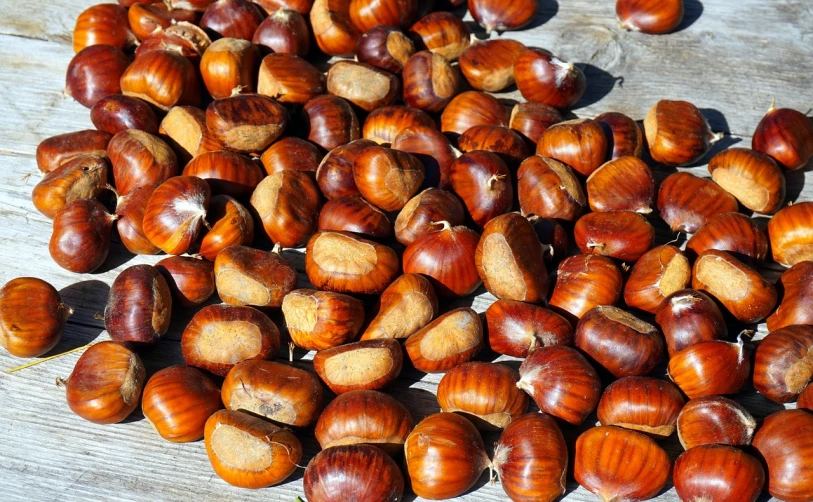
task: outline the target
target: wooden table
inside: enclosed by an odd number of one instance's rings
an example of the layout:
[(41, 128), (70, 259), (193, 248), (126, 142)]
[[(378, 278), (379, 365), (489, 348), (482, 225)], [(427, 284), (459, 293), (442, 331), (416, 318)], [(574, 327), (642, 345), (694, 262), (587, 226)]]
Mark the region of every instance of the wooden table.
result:
[[(530, 30), (506, 34), (529, 45), (547, 48), (567, 60), (582, 64), (588, 79), (588, 92), (574, 113), (587, 118), (606, 111), (620, 111), (640, 120), (658, 99), (686, 99), (696, 104), (707, 115), (714, 130), (728, 133), (713, 152), (735, 145), (749, 147), (751, 133), (775, 96), (778, 105), (808, 112), (813, 104), (813, 2), (797, 0), (685, 0), (687, 15), (679, 31), (666, 37), (623, 32), (616, 25), (613, 0), (542, 0), (542, 11)], [(0, 497), (4, 500), (292, 500), (303, 493), (300, 469), (282, 486), (256, 491), (234, 489), (213, 474), (202, 443), (173, 444), (162, 441), (138, 412), (121, 424), (99, 427), (72, 415), (54, 381), (69, 374), (79, 354), (72, 354), (8, 375), (4, 371), (27, 362), (0, 351)], [(0, 284), (18, 276), (36, 276), (51, 282), (77, 312), (70, 318), (62, 341), (52, 353), (58, 353), (108, 338), (95, 314), (103, 312), (110, 283), (124, 267), (157, 261), (160, 257), (132, 257), (116, 242), (101, 272), (80, 276), (63, 271), (50, 259), (47, 249), (52, 222), (35, 211), (29, 195), (39, 177), (37, 173), (34, 152), (41, 139), (57, 134), (91, 127), (88, 110), (63, 95), (64, 73), (72, 56), (71, 33), (76, 15), (95, 0), (37, 0), (22, 2), (4, 1), (0, 18), (0, 270)], [(391, 392), (408, 405), (416, 421), (439, 410), (433, 393), (440, 376), (406, 372)], [(150, 373), (170, 364), (183, 363), (177, 340), (192, 313), (179, 312), (167, 336), (144, 359)], [(810, 200), (813, 190), (804, 183), (811, 174), (796, 172), (788, 174), (788, 200)], [(759, 419), (780, 408), (749, 389), (738, 397)], [(485, 474), (476, 488), (460, 500), (506, 500), (499, 484), (490, 485)], [(597, 500), (571, 479), (566, 500)], [(305, 463), (319, 450), (310, 432), (299, 433), (306, 448)], [(494, 299), (483, 293), (473, 300), (474, 309), (482, 312)], [(674, 459), (682, 450), (675, 439), (662, 442)], [(287, 250), (285, 256), (303, 270), (302, 254)], [(562, 427), (570, 444), (584, 428)], [(671, 484), (658, 500), (678, 500)], [(657, 240), (665, 242), (674, 238), (661, 225)], [(297, 364), (308, 368), (311, 355), (298, 354)], [(781, 269), (774, 265), (765, 275), (776, 280)], [(659, 180), (674, 171), (655, 167)], [(704, 165), (689, 170), (708, 175)], [(498, 436), (486, 435), (486, 444), (493, 444)], [(302, 273), (300, 288), (308, 282)]]

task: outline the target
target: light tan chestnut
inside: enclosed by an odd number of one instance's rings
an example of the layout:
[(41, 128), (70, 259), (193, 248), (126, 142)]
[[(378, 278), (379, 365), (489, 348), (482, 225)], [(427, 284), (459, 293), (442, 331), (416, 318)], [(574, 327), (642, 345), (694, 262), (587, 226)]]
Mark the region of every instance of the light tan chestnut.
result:
[[(343, 98), (364, 110), (370, 112), (380, 107), (393, 104), (400, 94), (401, 87), (398, 77), (388, 72), (367, 64), (351, 61), (338, 61), (332, 65), (327, 74), (327, 91), (332, 95)], [(357, 84), (364, 82), (363, 86)]]
[(360, 390), (381, 389), (396, 380), (400, 373), (403, 365), (403, 350), (399, 341), (395, 339), (377, 339), (350, 343), (317, 352), (313, 359), (314, 369), (321, 379), (334, 393), (339, 394)]
[(482, 323), (477, 313), (470, 308), (463, 307), (450, 311), (416, 332), (407, 339), (405, 346), (407, 353), (415, 368), (428, 373), (444, 372), (458, 365), (470, 360), (480, 351), (484, 344)]
[(380, 297), (380, 306), (377, 314), (367, 327), (360, 339), (365, 340), (385, 338), (405, 339), (431, 322), (439, 314), (437, 294), (428, 279), (421, 275), (417, 274), (406, 273), (394, 281), (383, 291)]
[(534, 303), (544, 300), (548, 290), (548, 280), (544, 260), (543, 249), (530, 222), (518, 213), (510, 213), (495, 217), (486, 224), (475, 252), (475, 262), (479, 274), (487, 290), (499, 299), (523, 301)]
[(307, 350), (322, 350), (341, 345), (353, 339), (361, 327), (364, 317), (364, 310), (361, 301), (347, 295), (326, 291), (318, 291), (311, 289), (299, 289), (288, 293), (284, 298), (281, 306), (289, 334), (296, 345)]

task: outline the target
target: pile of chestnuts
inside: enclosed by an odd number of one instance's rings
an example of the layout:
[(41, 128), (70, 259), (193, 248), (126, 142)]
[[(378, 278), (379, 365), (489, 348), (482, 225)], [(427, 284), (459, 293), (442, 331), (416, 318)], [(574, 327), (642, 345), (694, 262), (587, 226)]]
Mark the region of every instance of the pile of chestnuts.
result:
[[(478, 41), (460, 17), (465, 0), (121, 0), (88, 8), (77, 18), (66, 91), (89, 110), (95, 128), (44, 139), (35, 156), (43, 177), (32, 192), (34, 207), (54, 222), (49, 251), (57, 265), (76, 273), (90, 273), (104, 264), (114, 237), (132, 254), (167, 254), (153, 265), (134, 265), (119, 273), (109, 292), (103, 320), (111, 340), (89, 345), (68, 378), (60, 379), (72, 412), (98, 425), (120, 422), (138, 408), (165, 441), (203, 441), (215, 474), (234, 486), (256, 489), (282, 483), (304, 462), (304, 489), (307, 500), (401, 500), (406, 489), (425, 499), (449, 499), (469, 491), (487, 470), (513, 501), (553, 500), (564, 494), (568, 473), (602, 500), (646, 500), (662, 491), (671, 477), (681, 500), (754, 501), (764, 490), (785, 501), (813, 500), (813, 339), (813, 201), (786, 205), (785, 172), (808, 166), (813, 155), (813, 122), (799, 111), (772, 107), (756, 127), (751, 148), (731, 148), (711, 157), (706, 179), (680, 170), (657, 183), (652, 169), (693, 165), (706, 156), (718, 138), (697, 106), (684, 101), (659, 100), (640, 124), (620, 112), (564, 121), (561, 113), (577, 104), (590, 85), (578, 66), (504, 36)], [(52, 286), (37, 278), (17, 278), (0, 289), (0, 344), (15, 357), (38, 357), (54, 349), (72, 312)], [(406, 368), (443, 375), (436, 392), (441, 411), (416, 422), (397, 396), (381, 392)], [(617, 0), (620, 25), (647, 33), (669, 33), (683, 21), (683, 1)], [(537, 16), (537, 0), (468, 0), (468, 13), (486, 32), (522, 29)], [(182, 364), (148, 375), (139, 353), (161, 339), (177, 309), (196, 310), (181, 337)], [(761, 424), (733, 399), (748, 383), (769, 400), (799, 407), (774, 413)], [(482, 315), (457, 301), (483, 288), (497, 299)], [(655, 242), (659, 219), (673, 231), (691, 235), (684, 248)], [(731, 328), (764, 321), (770, 333), (756, 344)], [(310, 371), (283, 362), (286, 350), (315, 351)], [(282, 248), (304, 248), (305, 288)], [(514, 85), (526, 100), (510, 109), (491, 94)], [(599, 421), (568, 445), (561, 429), (584, 424), (595, 412)], [(312, 431), (323, 451), (305, 461), (299, 438)], [(658, 441), (675, 434), (686, 451), (673, 462)], [(769, 260), (789, 267), (774, 285), (759, 270)], [(484, 352), (520, 359), (519, 366), (483, 361)], [(493, 451), (485, 446), (482, 431), (502, 431)], [(749, 213), (772, 216), (766, 229)], [(650, 375), (666, 364), (668, 379)]]

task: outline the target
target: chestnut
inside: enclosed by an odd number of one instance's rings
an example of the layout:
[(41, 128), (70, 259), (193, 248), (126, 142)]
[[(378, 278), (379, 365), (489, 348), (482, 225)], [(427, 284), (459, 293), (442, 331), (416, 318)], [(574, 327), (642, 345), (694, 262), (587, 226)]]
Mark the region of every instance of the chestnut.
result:
[(541, 103), (561, 109), (570, 108), (576, 104), (582, 97), (586, 89), (586, 78), (583, 72), (572, 63), (564, 61), (544, 49), (534, 48), (528, 48), (517, 56), (513, 67), (514, 79), (521, 94), (528, 101)]
[(745, 351), (742, 340), (738, 339), (737, 344), (718, 340), (698, 342), (672, 355), (667, 368), (669, 376), (690, 399), (698, 397), (719, 394), (735, 394), (740, 391), (748, 379), (750, 371), (750, 360)]
[(394, 26), (379, 25), (368, 30), (359, 38), (356, 56), (359, 62), (371, 65), (395, 74), (401, 73), (407, 61), (415, 52), (415, 46), (407, 35)]
[(756, 390), (768, 398), (779, 403), (785, 403), (794, 401), (804, 389), (813, 375), (813, 366), (810, 361), (810, 356), (813, 352), (813, 326), (793, 325), (771, 332), (761, 340), (757, 348), (754, 362), (753, 383)]
[(222, 38), (213, 42), (202, 55), (200, 63), (200, 70), (204, 85), (214, 99), (224, 99), (230, 97), (236, 89), (252, 92), (256, 91), (257, 73), (260, 63), (261, 56), (258, 47), (247, 40), (235, 38)]
[(567, 258), (560, 263), (556, 273), (555, 283), (549, 304), (572, 321), (581, 317), (588, 311), (595, 307), (602, 305), (614, 305), (621, 296), (623, 280), (619, 269), (611, 259), (600, 255), (575, 255)]
[(353, 168), (354, 162), (359, 153), (368, 147), (377, 145), (372, 140), (359, 139), (337, 147), (325, 156), (316, 171), (316, 180), (323, 195), (328, 199), (339, 198), (348, 196), (361, 195), (354, 181)]
[(142, 410), (145, 417), (162, 438), (175, 443), (196, 441), (203, 438), (205, 425), (210, 416), (222, 408), (219, 389), (211, 379), (195, 368), (183, 365), (175, 365), (161, 370), (151, 376), (144, 388), (142, 399)]
[(768, 479), (768, 492), (778, 499), (790, 501), (800, 501), (813, 499), (813, 479), (810, 472), (812, 464), (805, 458), (813, 446), (813, 414), (803, 410), (781, 410), (767, 417), (754, 438), (753, 445), (763, 458), (767, 467)]
[(143, 232), (153, 244), (168, 254), (184, 254), (197, 239), (204, 224), (210, 197), (210, 188), (206, 181), (194, 176), (177, 176), (167, 180), (155, 189), (146, 205), (143, 223)]
[(660, 216), (670, 227), (673, 232), (685, 232), (693, 234), (714, 217), (724, 213), (738, 212), (738, 204), (736, 198), (724, 190), (712, 180), (700, 178), (688, 172), (680, 172), (669, 175), (661, 184), (658, 192), (657, 205)]
[(402, 27), (406, 27), (413, 23), (417, 16), (419, 2), (415, 0), (351, 0), (349, 10), (351, 21), (363, 32), (380, 25), (386, 25)]
[(126, 129), (138, 129), (151, 134), (156, 134), (160, 125), (153, 109), (143, 100), (136, 98), (119, 94), (111, 94), (100, 99), (92, 106), (90, 114), (91, 121), (98, 130), (114, 135)]
[(487, 290), (498, 299), (522, 301), (533, 303), (544, 301), (548, 291), (548, 275), (544, 262), (543, 249), (530, 222), (518, 213), (508, 213), (491, 219), (485, 226), (474, 255), (478, 272)]
[(464, 307), (447, 312), (409, 336), (404, 346), (413, 365), (417, 370), (429, 373), (445, 372), (472, 359), (482, 348), (484, 344), (482, 323), (478, 314), (470, 308)]
[(513, 185), (510, 172), (505, 162), (497, 155), (490, 152), (477, 150), (462, 155), (451, 164), (449, 176), (452, 190), (462, 199), (474, 222), (481, 227), (497, 216), (507, 213), (512, 207), (514, 196)]
[(468, 296), (476, 290), (482, 282), (478, 273), (474, 256), (480, 237), (478, 233), (462, 225), (453, 227), (447, 220), (434, 225), (434, 229), (430, 230), (407, 246), (403, 256), (403, 268), (405, 273), (422, 274), (429, 277), (439, 296), (446, 298)]
[(531, 22), (536, 15), (539, 3), (535, 0), (520, 0), (507, 3), (499, 0), (470, 0), (468, 6), (473, 19), (489, 33), (493, 31), (519, 30)]
[(574, 465), (574, 476), (577, 482), (589, 491), (606, 501), (621, 500), (645, 500), (655, 497), (665, 485), (671, 471), (671, 462), (667, 454), (657, 443), (647, 436), (639, 432), (611, 426), (599, 426), (588, 430), (580, 435), (576, 442)]
[(262, 307), (281, 307), (284, 296), (295, 289), (298, 279), (295, 270), (284, 259), (279, 252), (267, 252), (239, 245), (232, 245), (217, 253), (214, 269), (217, 293), (223, 301), (232, 305), (250, 305)]
[(540, 217), (531, 213), (527, 218), (532, 225), (545, 252), (545, 261), (547, 265), (555, 265), (568, 255), (569, 245), (570, 240), (564, 226), (557, 219)]
[(551, 126), (543, 133), (538, 142), (536, 153), (541, 156), (548, 157), (561, 161), (583, 176), (589, 176), (603, 164), (607, 155), (608, 147), (607, 139), (601, 126), (595, 121), (588, 119), (579, 119), (561, 122)]
[(468, 47), (459, 58), (459, 68), (473, 89), (489, 92), (499, 92), (514, 84), (513, 66), (518, 56), (526, 49), (525, 45), (518, 41), (510, 39), (494, 39), (478, 41)]
[(289, 292), (283, 300), (281, 307), (290, 337), (296, 345), (307, 350), (321, 350), (342, 345), (353, 339), (360, 329), (364, 318), (364, 310), (361, 301), (347, 295), (326, 291), (318, 291), (311, 289), (300, 289)]
[(761, 119), (752, 137), (752, 149), (769, 155), (786, 169), (793, 170), (805, 167), (813, 156), (813, 125), (805, 114), (796, 110), (785, 108), (776, 109), (773, 104), (765, 116)]
[(224, 405), (231, 410), (244, 410), (268, 419), (276, 423), (297, 427), (304, 427), (314, 424), (323, 406), (323, 389), (317, 377), (309, 372), (281, 363), (259, 360), (247, 360), (236, 364), (228, 373), (222, 385), (221, 394)]
[(769, 332), (775, 331), (790, 325), (801, 324), (813, 324), (813, 320), (810, 316), (813, 311), (809, 306), (810, 299), (813, 294), (813, 262), (807, 261), (801, 261), (784, 272), (780, 279), (781, 283), (780, 287), (784, 293), (782, 300), (776, 310), (767, 319), (767, 328)]
[(181, 340), (181, 351), (187, 364), (206, 370), (216, 375), (225, 376), (232, 367), (245, 360), (261, 360), (274, 359), (280, 352), (280, 336), (278, 328), (265, 314), (251, 307), (224, 305), (209, 305), (197, 312), (184, 330)]
[(657, 308), (655, 321), (660, 327), (665, 339), (670, 357), (676, 353), (696, 343), (726, 338), (728, 332), (726, 324), (716, 303), (705, 293), (690, 289), (682, 289), (665, 297)]
[(308, 242), (305, 259), (306, 273), (311, 284), (318, 289), (342, 293), (361, 294), (380, 294), (395, 279), (399, 271), (399, 262), (397, 254), (389, 247), (361, 238), (347, 232), (317, 232)]
[(362, 196), (370, 202), (383, 210), (392, 212), (401, 210), (406, 204), (419, 190), (424, 178), (424, 166), (414, 155), (400, 151), (377, 146), (371, 146), (361, 151), (355, 158), (353, 166), (353, 173), (355, 184)]
[(198, 15), (195, 11), (182, 8), (171, 7), (163, 3), (134, 3), (128, 10), (128, 17), (129, 25), (133, 33), (140, 39), (146, 38), (158, 29), (164, 29), (176, 23), (181, 22), (196, 23)]
[[(318, 420), (314, 432), (317, 440), (323, 449), (340, 446), (365, 444), (375, 446), (394, 457), (402, 450), (407, 437), (415, 425), (407, 408), (400, 402), (387, 394), (373, 390), (353, 390), (339, 395), (325, 407)], [(386, 342), (393, 342), (398, 346), (397, 342), (390, 340)]]
[(310, 11), (310, 22), (315, 39), (321, 51), (330, 56), (352, 57), (356, 49), (361, 33), (350, 19), (349, 11), (351, 0), (315, 0)]
[(207, 453), (211, 464), (216, 474), (230, 484), (243, 488), (261, 488), (281, 483), (295, 471), (302, 456), (302, 445), (292, 432), (248, 413), (240, 411), (220, 410), (213, 414), (205, 423), (204, 438)]
[(164, 276), (172, 295), (174, 303), (184, 309), (203, 304), (215, 291), (214, 267), (212, 262), (193, 257), (177, 256), (171, 256), (161, 260), (155, 264), (156, 269)]
[(127, 250), (134, 254), (156, 254), (161, 250), (146, 237), (143, 228), (143, 221), (147, 203), (155, 189), (151, 187), (141, 187), (124, 196), (118, 197), (115, 214), (119, 217), (116, 221), (116, 227), (120, 240)]
[(370, 113), (365, 120), (362, 131), (362, 137), (373, 141), (382, 146), (392, 144), (402, 131), (414, 127), (424, 127), (436, 130), (435, 122), (428, 114), (421, 110), (407, 106), (386, 106), (377, 109)]
[(544, 132), (551, 126), (562, 121), (563, 119), (559, 111), (553, 107), (542, 103), (528, 102), (515, 105), (511, 113), (509, 123), (509, 127), (522, 135), (531, 145), (535, 146)]
[(692, 274), (692, 287), (698, 290), (705, 291), (715, 298), (739, 321), (745, 323), (753, 323), (762, 320), (772, 311), (777, 302), (777, 293), (773, 285), (768, 282), (754, 269), (744, 264), (727, 252), (714, 250), (707, 250), (700, 254), (693, 267)]
[(121, 422), (134, 411), (139, 402), (146, 378), (146, 370), (139, 356), (121, 343), (110, 341), (102, 341), (87, 348), (77, 361), (70, 376), (66, 379), (57, 378), (57, 384), (65, 386), (67, 402), (72, 411), (82, 418), (97, 424), (111, 424)]
[(318, 231), (344, 231), (356, 233), (370, 238), (387, 239), (393, 234), (392, 224), (385, 213), (365, 200), (360, 195), (331, 199), (324, 205), (319, 214)]
[(176, 105), (186, 105), (199, 106), (202, 99), (202, 93), (199, 72), (188, 59), (174, 51), (166, 50), (158, 50), (145, 53), (137, 58), (125, 71), (121, 78), (121, 86), (122, 94), (142, 99), (165, 111)]
[(206, 152), (223, 150), (224, 146), (219, 143), (212, 132), (208, 128), (206, 124), (206, 114), (204, 110), (193, 106), (175, 106), (170, 109), (160, 124), (158, 132), (173, 149), (180, 160), (180, 164), (184, 165), (197, 156)]
[(48, 352), (58, 344), (62, 337), (63, 331), (68, 318), (74, 312), (72, 308), (64, 304), (58, 292), (53, 286), (41, 279), (30, 277), (20, 277), (8, 281), (0, 290), (0, 345), (15, 357), (38, 357)]
[(323, 95), (312, 99), (305, 104), (302, 111), (302, 121), (305, 129), (303, 137), (325, 149), (330, 151), (354, 141), (360, 139), (360, 131), (358, 118), (349, 103), (340, 97)]
[(316, 145), (306, 140), (294, 137), (285, 137), (275, 142), (267, 149), (263, 153), (260, 159), (268, 175), (284, 170), (296, 170), (310, 172), (315, 176), (317, 169), (324, 156)]
[(625, 285), (624, 292), (624, 299), (627, 306), (637, 308), (653, 314), (657, 312), (664, 299), (674, 293), (687, 287), (691, 279), (691, 267), (689, 261), (681, 250), (671, 245), (662, 245), (654, 248), (642, 255), (634, 265)]
[(429, 112), (441, 112), (455, 95), (459, 93), (462, 85), (460, 74), (458, 69), (452, 66), (446, 58), (438, 54), (427, 51), (420, 51), (411, 56), (404, 66), (403, 73), (403, 98), (407, 105)]
[(627, 376), (613, 382), (605, 390), (599, 402), (597, 412), (600, 423), (606, 426), (610, 425), (638, 431), (661, 437), (669, 437), (675, 430), (678, 416), (685, 403), (684, 399), (679, 389), (670, 382), (649, 377)]
[(251, 197), (251, 206), (260, 218), (265, 232), (273, 242), (285, 247), (297, 247), (305, 243), (317, 229), (320, 199), (318, 188), (310, 175), (300, 171), (281, 171), (265, 178), (258, 184)]
[(686, 243), (686, 248), (699, 255), (705, 251), (711, 249), (730, 252), (736, 256), (747, 260), (764, 261), (768, 254), (768, 238), (764, 230), (759, 227), (755, 220), (741, 213), (730, 212), (718, 215), (707, 221)]
[(495, 448), (492, 464), (508, 497), (514, 502), (549, 501), (558, 499), (566, 491), (566, 476), (568, 461), (567, 445), (557, 424), (550, 416), (540, 413), (528, 413), (518, 418), (506, 427)]
[(443, 111), (441, 115), (441, 132), (460, 135), (466, 132), (469, 128), (478, 125), (508, 126), (509, 116), (503, 104), (490, 94), (476, 91), (466, 91), (454, 97)]
[(73, 46), (74, 52), (78, 53), (86, 47), (98, 45), (109, 45), (118, 49), (123, 50), (137, 44), (138, 40), (129, 27), (127, 9), (115, 4), (99, 4), (89, 7), (80, 13), (76, 20), (73, 32)]
[(467, 362), (453, 368), (443, 376), (438, 385), (437, 392), (438, 402), (443, 412), (455, 412), (471, 420), (478, 429), (485, 430), (503, 429), (526, 412), (528, 405), (528, 395), (516, 386), (520, 376), (514, 369), (498, 363), (478, 362)]
[(787, 266), (792, 266), (800, 262), (813, 259), (813, 202), (799, 202), (780, 209), (769, 221), (767, 227), (773, 260), (780, 264)]
[(520, 358), (525, 358), (540, 347), (563, 345), (571, 345), (573, 338), (573, 328), (569, 322), (561, 316), (542, 306), (511, 300), (497, 300), (485, 311), (485, 317), (490, 347), (494, 352)]
[(107, 151), (112, 167), (112, 173), (117, 193), (121, 195), (126, 195), (136, 188), (143, 187), (156, 187), (168, 179), (179, 174), (177, 157), (167, 143), (157, 136), (135, 129), (128, 129), (118, 133), (110, 140)]
[(452, 225), (459, 225), (464, 223), (465, 213), (459, 199), (451, 193), (440, 189), (430, 188), (411, 198), (397, 216), (394, 227), (396, 239), (402, 244), (407, 246), (429, 231), (434, 223), (440, 221), (447, 221)]
[(714, 181), (724, 189), (736, 197), (743, 206), (760, 214), (773, 214), (780, 208), (785, 198), (785, 176), (774, 160), (766, 154), (743, 148), (732, 148), (715, 155), (709, 162), (708, 169)]
[(449, 179), (449, 172), (452, 164), (459, 154), (446, 137), (432, 125), (431, 127), (419, 126), (414, 126), (401, 130), (392, 142), (392, 148), (413, 154), (425, 165), (424, 186), (441, 188), (447, 191), (451, 186)]
[(684, 0), (668, 0), (664, 1), (642, 0), (616, 0), (616, 12), (620, 27), (629, 31), (637, 31), (648, 34), (668, 34), (678, 28), (684, 17)]
[(476, 482), (483, 471), (491, 465), (480, 434), (471, 422), (457, 414), (441, 412), (427, 417), (419, 423), (408, 436), (404, 448), (407, 472), (411, 480), (411, 487), (414, 493), (420, 497), (439, 500), (457, 497), (470, 489)]
[(547, 346), (538, 348), (529, 354), (519, 368), (520, 378), (516, 386), (528, 393), (542, 412), (552, 415), (574, 425), (580, 425), (597, 405), (601, 395), (601, 384), (598, 374), (588, 361), (575, 349), (564, 346)]
[(66, 162), (56, 169), (46, 174), (32, 191), (32, 201), (35, 208), (48, 218), (54, 218), (60, 209), (65, 205), (75, 200), (86, 199), (93, 199), (107, 187), (108, 177), (108, 165), (105, 159), (96, 155), (83, 155)]
[(584, 314), (577, 325), (574, 337), (575, 345), (616, 377), (640, 376), (650, 373), (663, 358), (664, 344), (659, 332), (654, 326), (621, 309), (611, 306), (599, 306)]
[[(379, 107), (393, 104), (399, 95), (401, 89), (398, 77), (388, 72), (367, 64), (350, 61), (337, 61), (330, 68), (327, 74), (327, 91), (332, 95), (343, 98), (369, 113)], [(358, 82), (365, 82), (364, 86), (357, 86)]]
[(83, 49), (74, 56), (68, 66), (66, 78), (66, 92), (83, 106), (90, 108), (101, 99), (107, 96), (121, 93), (120, 78), (130, 63), (130, 59), (118, 48), (108, 45), (93, 45)]
[(315, 502), (330, 502), (339, 494), (348, 500), (374, 500), (384, 502), (396, 502), (402, 500), (404, 489), (404, 481), (402, 473), (395, 461), (382, 450), (371, 445), (358, 444), (331, 447), (319, 452), (309, 463), (303, 478), (304, 491), (308, 501)]
[(77, 199), (65, 205), (58, 210), (54, 217), (52, 234), (49, 243), (49, 253), (52, 258), (60, 267), (75, 273), (91, 273), (100, 267), (106, 259), (109, 252), (112, 226), (117, 217), (108, 213), (104, 206), (99, 202), (93, 199)]
[(498, 154), (508, 165), (517, 166), (530, 156), (527, 146), (518, 133), (506, 127), (486, 125), (478, 125), (470, 128), (458, 138), (458, 145), (462, 151), (467, 153), (477, 150), (483, 150)]
[(154, 343), (168, 330), (172, 312), (172, 297), (166, 281), (157, 269), (149, 265), (134, 265), (121, 272), (114, 281), (110, 289), (104, 314), (104, 324), (112, 340), (123, 342), (131, 342), (147, 344)]
[(212, 101), (206, 109), (206, 123), (208, 128), (218, 142), (223, 145), (229, 150), (245, 154), (261, 152), (280, 137), (287, 126), (287, 112), (275, 99), (259, 94), (240, 94), (225, 98)]
[(252, 243), (254, 239), (254, 220), (248, 209), (232, 198), (224, 195), (212, 196), (207, 216), (212, 226), (201, 241), (199, 252), (205, 259), (214, 262), (219, 252), (232, 245), (244, 246)]
[(280, 8), (270, 12), (269, 16), (262, 21), (253, 34), (252, 42), (268, 52), (282, 54), (292, 54), (303, 57), (307, 55), (310, 49), (310, 34), (307, 22), (302, 13), (286, 8)]
[(643, 134), (641, 129), (635, 121), (628, 116), (617, 112), (605, 112), (593, 119), (602, 126), (608, 141), (609, 160), (615, 160), (624, 157), (635, 157), (640, 158), (642, 154), (643, 144)]
[(750, 445), (757, 424), (752, 415), (740, 404), (730, 399), (720, 396), (705, 396), (692, 399), (684, 406), (677, 418), (677, 428), (678, 438), (686, 451), (704, 445), (721, 444), (739, 446)]
[(225, 37), (251, 40), (253, 35), (263, 20), (263, 16), (257, 6), (247, 0), (214, 0), (205, 10), (200, 20), (199, 26), (213, 37)]
[(692, 164), (705, 156), (713, 143), (722, 139), (724, 133), (713, 133), (708, 122), (697, 107), (691, 103), (684, 101), (678, 101), (660, 100), (648, 112), (644, 121), (644, 130), (652, 159), (668, 166), (684, 166)]
[(403, 363), (403, 353), (400, 343), (393, 339), (379, 339), (375, 340), (364, 340), (318, 351), (313, 359), (314, 369), (319, 376), (334, 393), (339, 394), (361, 390), (379, 389), (387, 386), (397, 379), (401, 371)]
[(223, 194), (237, 198), (244, 199), (251, 195), (264, 177), (263, 169), (247, 156), (224, 150), (205, 152), (200, 154), (187, 163), (182, 172), (182, 176), (194, 176), (205, 180), (214, 194)]
[(765, 482), (765, 471), (757, 459), (734, 447), (723, 445), (704, 445), (690, 450), (680, 455), (675, 463), (673, 478), (676, 492), (682, 500), (695, 500), (704, 498), (708, 500), (737, 500), (745, 502), (755, 502), (761, 493)]
[(521, 164), (517, 173), (517, 187), (519, 203), (522, 213), (528, 215), (532, 214), (542, 218), (553, 218), (570, 221), (575, 221), (581, 214), (586, 204), (586, 199), (581, 184), (569, 166), (556, 160), (534, 154)]
[(411, 26), (410, 33), (418, 39), (423, 48), (444, 57), (451, 62), (458, 59), (470, 44), (471, 38), (471, 31), (462, 19), (450, 12), (437, 11), (429, 13)]
[(361, 338), (363, 340), (386, 338), (404, 339), (431, 322), (439, 314), (437, 296), (431, 284), (427, 278), (417, 274), (405, 273), (394, 281), (381, 293), (379, 309), (376, 316), (367, 326)]
[(587, 178), (586, 187), (588, 202), (592, 210), (597, 212), (616, 211), (631, 211), (643, 214), (650, 214), (655, 198), (655, 184), (651, 169), (641, 160), (637, 157), (627, 156), (612, 160), (602, 165)]
[(104, 131), (90, 130), (83, 130), (50, 137), (40, 142), (36, 150), (36, 159), (39, 170), (44, 173), (52, 171), (73, 158), (83, 155), (95, 155), (106, 157), (106, 148), (113, 135)]
[(303, 105), (326, 91), (326, 78), (324, 74), (309, 62), (301, 57), (293, 54), (276, 53), (267, 55), (262, 61), (259, 72), (258, 83), (258, 92), (285, 104)]
[(655, 232), (654, 228), (645, 217), (638, 213), (629, 211), (620, 211), (616, 212), (595, 212), (586, 214), (577, 221), (574, 228), (574, 240), (581, 251), (586, 254), (599, 254), (625, 261), (635, 262), (654, 246), (655, 238)]

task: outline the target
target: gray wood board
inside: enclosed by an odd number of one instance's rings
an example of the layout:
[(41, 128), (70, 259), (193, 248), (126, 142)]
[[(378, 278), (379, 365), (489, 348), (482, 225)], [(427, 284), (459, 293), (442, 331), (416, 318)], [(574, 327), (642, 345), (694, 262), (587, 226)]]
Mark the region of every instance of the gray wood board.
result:
[[(529, 30), (503, 34), (532, 46), (543, 47), (583, 67), (588, 77), (588, 91), (574, 113), (588, 118), (606, 111), (621, 111), (640, 121), (658, 99), (687, 99), (703, 109), (715, 130), (730, 133), (714, 151), (733, 145), (749, 146), (752, 131), (774, 96), (779, 105), (807, 111), (813, 107), (813, 4), (804, 0), (686, 1), (687, 17), (678, 32), (667, 36), (651, 36), (617, 29), (612, 1), (572, 0), (560, 2), (543, 0), (540, 14)], [(80, 354), (76, 353), (8, 375), (3, 371), (27, 362), (0, 352), (0, 463), (4, 468), (0, 489), (4, 500), (292, 500), (302, 493), (302, 469), (281, 486), (255, 491), (234, 489), (212, 474), (202, 442), (176, 445), (162, 441), (138, 412), (122, 425), (98, 426), (73, 416), (54, 380), (68, 375)], [(25, 3), (3, 1), (0, 25), (0, 194), (0, 284), (19, 276), (36, 276), (51, 282), (76, 310), (55, 353), (107, 338), (102, 322), (93, 316), (103, 311), (110, 283), (123, 268), (138, 263), (153, 263), (161, 257), (131, 257), (116, 242), (101, 272), (79, 276), (66, 272), (53, 263), (47, 251), (51, 222), (34, 210), (29, 194), (39, 175), (23, 181), (24, 175), (37, 171), (33, 154), (40, 140), (55, 134), (92, 127), (86, 109), (62, 95), (65, 69), (72, 56), (71, 33), (76, 15), (93, 0), (37, 0)], [(440, 377), (407, 370), (391, 392), (405, 402), (418, 420), (439, 410), (433, 393)], [(191, 312), (179, 312), (165, 340), (143, 357), (150, 372), (182, 361), (178, 341)], [(459, 500), (506, 500), (499, 483), (491, 485), (484, 474), (477, 487)], [(759, 418), (781, 408), (748, 389), (738, 398)], [(813, 190), (805, 183), (808, 173), (792, 173), (788, 178), (789, 200), (810, 200)], [(593, 495), (576, 486), (571, 477), (565, 500), (597, 500)], [(305, 462), (319, 450), (310, 430), (298, 433), (306, 448)], [(494, 299), (482, 290), (468, 302), (481, 313)], [(680, 446), (674, 438), (662, 443), (674, 459), (681, 451)], [(300, 272), (304, 261), (299, 251), (285, 251)], [(570, 443), (584, 428), (562, 427)], [(659, 243), (673, 238), (663, 225), (657, 228)], [(762, 270), (771, 281), (779, 277), (781, 266)], [(296, 364), (307, 368), (312, 354), (298, 354)], [(678, 500), (671, 487), (658, 500)], [(708, 176), (704, 164), (688, 170)], [(490, 449), (498, 437), (492, 434), (485, 437)], [(505, 99), (520, 99), (517, 92), (505, 93)], [(655, 169), (659, 180), (671, 171)], [(515, 368), (519, 361), (500, 357)], [(308, 284), (302, 272), (299, 285)]]

